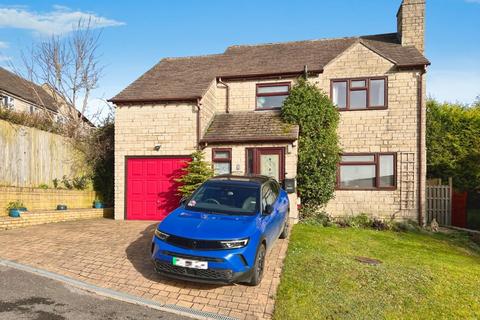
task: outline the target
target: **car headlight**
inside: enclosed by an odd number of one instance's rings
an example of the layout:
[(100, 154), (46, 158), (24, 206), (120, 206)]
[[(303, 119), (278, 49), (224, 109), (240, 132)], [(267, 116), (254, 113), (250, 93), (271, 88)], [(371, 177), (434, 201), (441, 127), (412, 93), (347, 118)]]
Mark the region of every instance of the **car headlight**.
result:
[(155, 236), (159, 239), (164, 241), (170, 236), (166, 233), (162, 232), (157, 229), (155, 229)]
[(225, 241), (220, 241), (220, 245), (221, 244), (223, 248), (229, 249), (240, 248), (245, 247), (248, 243), (248, 238), (246, 239), (237, 240)]

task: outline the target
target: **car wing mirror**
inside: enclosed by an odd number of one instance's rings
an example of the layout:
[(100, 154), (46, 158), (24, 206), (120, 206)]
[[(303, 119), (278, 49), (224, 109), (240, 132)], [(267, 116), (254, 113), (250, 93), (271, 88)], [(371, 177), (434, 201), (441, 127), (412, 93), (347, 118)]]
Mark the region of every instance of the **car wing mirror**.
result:
[(268, 204), (264, 207), (263, 214), (266, 215), (271, 215), (269, 214), (273, 213), (273, 206)]

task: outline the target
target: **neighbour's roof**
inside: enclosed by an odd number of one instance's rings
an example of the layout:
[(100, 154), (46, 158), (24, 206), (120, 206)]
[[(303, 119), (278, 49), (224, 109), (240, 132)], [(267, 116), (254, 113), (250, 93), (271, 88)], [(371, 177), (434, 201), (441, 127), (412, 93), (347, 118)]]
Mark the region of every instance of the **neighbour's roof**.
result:
[(36, 84), (18, 76), (15, 74), (1, 67), (0, 68), (0, 89), (6, 92), (21, 98), (39, 106), (41, 106), (53, 111), (57, 111), (57, 107), (54, 100), (51, 95), (46, 92), (42, 87)]
[(247, 77), (253, 77), (262, 75), (285, 74), (299, 75), (303, 72), (305, 64), (311, 72), (321, 72), (327, 64), (355, 43), (362, 43), (369, 48), (390, 61), (398, 67), (421, 67), (430, 63), (414, 46), (403, 47), (400, 43), (396, 33), (334, 39), (326, 39), (254, 45), (230, 46), (223, 54), (178, 58), (165, 58), (110, 100), (116, 103), (180, 100), (194, 100), (202, 97), (214, 79), (218, 78)]
[(267, 141), (294, 141), (298, 139), (299, 129), (297, 125), (287, 124), (282, 122), (279, 111), (249, 111), (245, 112), (237, 112), (217, 114), (214, 117), (212, 122), (201, 140), (202, 143), (221, 143)]

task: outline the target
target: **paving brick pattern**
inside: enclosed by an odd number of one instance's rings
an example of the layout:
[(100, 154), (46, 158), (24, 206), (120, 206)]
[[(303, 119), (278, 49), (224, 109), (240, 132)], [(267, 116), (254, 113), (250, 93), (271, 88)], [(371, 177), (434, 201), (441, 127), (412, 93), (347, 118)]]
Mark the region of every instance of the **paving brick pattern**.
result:
[(265, 274), (262, 283), (255, 288), (244, 285), (208, 285), (167, 279), (155, 273), (149, 257), (150, 242), (155, 226), (153, 222), (137, 221), (118, 221), (106, 219), (95, 219), (34, 226), (13, 230), (0, 231), (0, 258), (11, 260), (61, 274), (96, 285), (132, 294), (163, 303), (174, 304), (208, 312), (212, 312), (241, 319), (270, 319), (273, 312), (275, 294), (279, 283), (282, 265), (286, 252), (287, 240), (278, 240), (268, 256)]

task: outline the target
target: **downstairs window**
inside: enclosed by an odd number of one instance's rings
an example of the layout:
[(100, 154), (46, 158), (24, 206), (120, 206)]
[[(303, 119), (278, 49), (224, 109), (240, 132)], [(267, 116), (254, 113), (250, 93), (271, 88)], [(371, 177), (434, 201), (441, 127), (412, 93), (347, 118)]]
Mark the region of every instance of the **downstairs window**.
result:
[(391, 190), (396, 188), (396, 154), (392, 153), (374, 153), (370, 154), (342, 154), (337, 174), (337, 188), (347, 190)]

